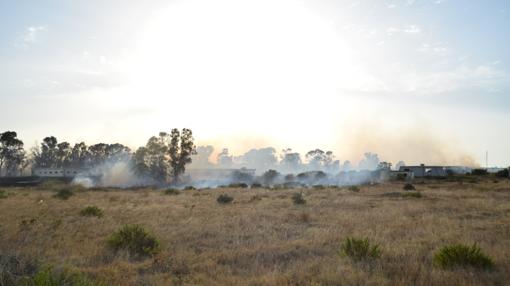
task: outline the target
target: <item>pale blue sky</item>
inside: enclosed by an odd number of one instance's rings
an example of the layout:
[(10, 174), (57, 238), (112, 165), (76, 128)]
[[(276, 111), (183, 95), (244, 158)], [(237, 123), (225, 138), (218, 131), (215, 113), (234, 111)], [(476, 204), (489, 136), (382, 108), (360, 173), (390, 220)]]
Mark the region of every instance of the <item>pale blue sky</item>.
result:
[[(231, 147), (236, 152), (265, 145), (302, 150), (318, 147), (335, 150), (341, 160), (358, 160), (364, 150), (378, 152), (381, 158), (396, 161), (460, 164), (467, 156), (483, 164), (486, 149), (493, 165), (510, 165), (510, 23), (510, 1), (460, 0), (342, 1), (235, 1), (231, 0), (151, 1), (0, 1), (0, 130), (16, 130), (28, 145), (50, 134), (69, 141), (120, 141), (135, 147), (160, 130), (186, 126), (192, 128), (199, 142)], [(191, 105), (190, 114), (179, 107)]]

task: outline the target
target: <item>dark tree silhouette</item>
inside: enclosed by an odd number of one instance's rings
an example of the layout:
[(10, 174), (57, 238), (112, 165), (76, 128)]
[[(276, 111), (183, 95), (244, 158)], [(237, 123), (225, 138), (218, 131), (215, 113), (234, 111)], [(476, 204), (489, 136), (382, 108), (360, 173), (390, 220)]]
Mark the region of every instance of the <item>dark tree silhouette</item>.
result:
[(50, 168), (57, 167), (58, 163), (57, 154), (58, 149), (57, 144), (58, 146), (58, 141), (55, 137), (51, 136), (44, 138), (41, 144), (40, 149), (34, 149), (32, 155), (34, 162), (34, 166), (37, 167)]
[(172, 168), (172, 172), (171, 172), (174, 182), (178, 182), (179, 176), (185, 172), (185, 165), (192, 162), (191, 156), (196, 154), (196, 147), (194, 144), (194, 139), (192, 135), (192, 130), (184, 128), (180, 134), (178, 129), (172, 129), (170, 136), (170, 142), (169, 146), (168, 151), (170, 158), (170, 164)]
[(6, 176), (13, 176), (17, 173), (21, 174), (23, 169), (26, 165), (25, 151), (23, 150), (24, 142), (17, 138), (17, 133), (13, 131), (7, 131), (0, 134), (0, 176), (4, 168)]

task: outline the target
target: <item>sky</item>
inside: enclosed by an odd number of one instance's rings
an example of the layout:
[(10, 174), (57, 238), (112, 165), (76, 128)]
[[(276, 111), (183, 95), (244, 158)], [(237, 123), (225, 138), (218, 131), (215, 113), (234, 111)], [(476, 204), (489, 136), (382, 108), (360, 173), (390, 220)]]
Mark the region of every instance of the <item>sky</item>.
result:
[(144, 144), (149, 137), (172, 128), (191, 128), (199, 145), (211, 144), (219, 151), (225, 146), (237, 155), (252, 148), (272, 146), (278, 150), (289, 148), (302, 152), (317, 148), (334, 151), (338, 159), (356, 161), (362, 158), (364, 152), (376, 152), (382, 160), (393, 162), (403, 160), (407, 163), (485, 165), (485, 153), (489, 151), (489, 166), (510, 166), (510, 2), (505, 0), (389, 0), (385, 1), (279, 0), (242, 1), (238, 0), (136, 1), (76, 0), (18, 1), (0, 0), (0, 132), (14, 129), (29, 148), (49, 135), (71, 142), (120, 142), (135, 148)]

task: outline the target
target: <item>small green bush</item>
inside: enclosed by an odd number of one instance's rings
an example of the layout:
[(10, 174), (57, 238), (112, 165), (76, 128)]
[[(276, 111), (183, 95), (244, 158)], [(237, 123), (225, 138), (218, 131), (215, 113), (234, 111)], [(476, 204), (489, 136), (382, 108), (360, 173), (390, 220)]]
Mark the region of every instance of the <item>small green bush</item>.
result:
[(409, 198), (422, 198), (422, 194), (420, 192), (414, 191), (416, 192), (407, 192), (402, 194), (402, 197)]
[(306, 201), (303, 196), (302, 193), (294, 193), (292, 197), (292, 199), (293, 203), (297, 205), (304, 204), (306, 203)]
[(107, 241), (107, 245), (115, 251), (123, 250), (127, 250), (129, 254), (137, 258), (148, 256), (155, 254), (159, 252), (159, 247), (160, 243), (153, 235), (148, 232), (141, 226), (136, 224), (134, 225), (125, 225), (120, 229), (109, 237)]
[(217, 201), (218, 203), (223, 204), (231, 203), (234, 199), (234, 198), (225, 194), (222, 194), (218, 196)]
[(341, 255), (350, 257), (355, 260), (372, 259), (379, 258), (380, 254), (379, 245), (372, 245), (367, 238), (363, 239), (359, 239), (351, 237), (347, 237), (342, 244), (340, 250)]
[(4, 199), (7, 198), (7, 194), (4, 190), (0, 190), (0, 199)]
[(262, 184), (258, 183), (253, 183), (251, 186), (251, 188), (262, 188)]
[(471, 246), (466, 245), (462, 244), (457, 244), (445, 246), (438, 250), (434, 256), (433, 261), (436, 266), (446, 269), (450, 268), (471, 266), (470, 267), (485, 269), (490, 269), (494, 268), (494, 263), (491, 257), (483, 253), (476, 243)]
[(83, 216), (89, 216), (87, 217), (95, 216), (99, 218), (102, 217), (103, 213), (103, 211), (99, 208), (96, 206), (87, 206), (80, 211), (80, 215)]
[(170, 188), (168, 190), (167, 188), (164, 192), (165, 195), (179, 195), (181, 193), (178, 189)]
[(67, 188), (63, 188), (59, 190), (58, 190), (56, 194), (52, 197), (58, 198), (63, 200), (67, 200), (68, 199), (75, 194), (69, 189)]
[(354, 192), (359, 192), (360, 190), (358, 186), (349, 186), (348, 189), (349, 191)]
[(315, 189), (322, 190), (320, 189), (325, 189), (325, 187), (326, 186), (322, 185), (318, 184), (320, 185), (314, 185), (313, 188)]
[(29, 279), (21, 285), (47, 286), (71, 285), (74, 286), (88, 286), (103, 285), (100, 283), (94, 282), (84, 274), (79, 272), (69, 271), (55, 271), (50, 268), (46, 268), (36, 273), (35, 276)]
[(416, 189), (413, 184), (408, 183), (403, 186), (403, 190), (410, 191), (416, 190)]

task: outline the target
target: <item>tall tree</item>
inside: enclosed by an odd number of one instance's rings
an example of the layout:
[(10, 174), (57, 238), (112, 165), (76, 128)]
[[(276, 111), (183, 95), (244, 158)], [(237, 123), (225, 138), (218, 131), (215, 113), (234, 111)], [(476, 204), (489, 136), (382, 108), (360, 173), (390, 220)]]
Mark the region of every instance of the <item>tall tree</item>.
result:
[(57, 143), (56, 158), (56, 167), (61, 167), (59, 168), (65, 167), (69, 167), (71, 160), (72, 149), (70, 144), (67, 142), (62, 142), (58, 144)]
[(138, 148), (134, 155), (134, 160), (136, 173), (142, 176), (146, 176), (157, 182), (164, 183), (167, 181), (170, 170), (168, 151), (168, 145), (169, 135), (162, 131), (158, 136), (154, 136), (149, 139), (145, 147)]
[(290, 173), (300, 171), (302, 167), (302, 163), (301, 159), (300, 154), (296, 152), (292, 152), (292, 149), (288, 148), (283, 150), (282, 151), (280, 165), (284, 172)]
[(26, 161), (25, 152), (23, 148), (24, 144), (21, 140), (17, 138), (17, 133), (13, 131), (7, 131), (0, 134), (0, 176), (2, 173), (2, 169), (6, 170), (4, 175), (11, 176), (15, 175), (19, 170), (20, 174)]
[(58, 149), (57, 144), (58, 146), (58, 141), (54, 136), (51, 136), (44, 138), (41, 144), (40, 149), (34, 149), (32, 155), (33, 155), (34, 163), (35, 167), (50, 168), (57, 167), (58, 163), (57, 154)]
[(192, 161), (191, 156), (196, 154), (196, 147), (194, 143), (194, 139), (191, 130), (184, 128), (181, 134), (178, 129), (172, 129), (170, 136), (170, 142), (168, 147), (168, 153), (170, 157), (170, 164), (172, 168), (171, 174), (174, 182), (178, 181), (180, 175), (184, 173), (186, 164), (191, 163)]
[(73, 147), (71, 151), (70, 159), (70, 163), (71, 167), (78, 168), (83, 168), (85, 167), (90, 156), (89, 153), (87, 145), (83, 142), (79, 143), (76, 143)]

